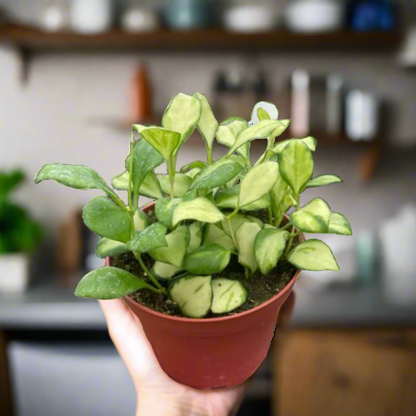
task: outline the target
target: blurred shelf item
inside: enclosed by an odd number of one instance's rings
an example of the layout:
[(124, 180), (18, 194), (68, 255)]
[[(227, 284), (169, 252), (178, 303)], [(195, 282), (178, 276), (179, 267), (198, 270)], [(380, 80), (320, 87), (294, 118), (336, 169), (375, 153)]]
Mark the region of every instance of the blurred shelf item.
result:
[(116, 29), (103, 33), (90, 35), (68, 32), (49, 33), (34, 28), (10, 24), (0, 27), (0, 42), (6, 42), (21, 48), (34, 50), (87, 49), (135, 49), (158, 50), (215, 50), (213, 51), (236, 49), (251, 51), (260, 49), (289, 50), (331, 49), (340, 52), (344, 50), (360, 51), (387, 50), (395, 49), (401, 43), (402, 35), (398, 32), (384, 32), (380, 31), (366, 32), (359, 32), (345, 31), (315, 34), (302, 34), (281, 30), (262, 33), (252, 33), (248, 34), (228, 32), (218, 29), (179, 31), (161, 30), (144, 33), (127, 33)]
[(131, 86), (129, 89), (130, 107), (130, 118), (133, 120), (146, 120), (152, 117), (152, 97), (150, 81), (146, 65), (140, 64), (134, 74)]
[(408, 33), (406, 34), (402, 49), (399, 55), (399, 62), (403, 67), (416, 69), (416, 23), (408, 31)]
[(343, 2), (331, 0), (296, 0), (291, 2), (287, 7), (285, 15), (286, 24), (292, 31), (302, 33), (320, 33), (341, 30), (344, 24), (345, 6)]
[(230, 8), (224, 13), (223, 22), (226, 29), (238, 33), (251, 33), (268, 32), (272, 31), (276, 24), (276, 15), (273, 10), (269, 5), (254, 5), (242, 4)]

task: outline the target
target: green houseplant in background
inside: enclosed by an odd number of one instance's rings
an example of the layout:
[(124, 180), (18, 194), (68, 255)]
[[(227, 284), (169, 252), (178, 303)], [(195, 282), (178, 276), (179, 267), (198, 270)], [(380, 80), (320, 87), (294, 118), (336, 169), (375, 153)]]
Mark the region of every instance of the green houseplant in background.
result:
[(26, 210), (10, 201), (10, 194), (24, 181), (24, 176), (23, 172), (19, 170), (8, 172), (0, 172), (0, 290), (7, 292), (20, 292), (26, 289), (29, 280), (28, 269), (30, 253), (36, 248), (40, 241), (41, 235), (41, 228), (39, 224), (31, 219)]
[[(101, 189), (106, 196), (96, 197), (83, 208), (83, 220), (88, 228), (100, 236), (96, 251), (98, 256), (107, 259), (107, 265), (89, 273), (80, 281), (75, 292), (77, 296), (100, 299), (124, 298), (141, 320), (162, 366), (173, 378), (198, 388), (225, 387), (214, 377), (205, 383), (201, 381), (206, 367), (200, 367), (192, 380), (170, 367), (172, 360), (166, 360), (150, 338), (156, 322), (145, 322), (147, 315), (166, 317), (168, 330), (185, 322), (200, 323), (195, 328), (208, 328), (204, 323), (211, 322), (219, 328), (224, 322), (253, 315), (278, 300), (268, 320), (273, 329), (279, 308), (291, 290), (300, 270), (338, 270), (338, 265), (329, 247), (317, 238), (304, 241), (302, 233), (330, 233), (350, 235), (352, 231), (347, 220), (340, 214), (332, 211), (324, 200), (316, 198), (304, 205), (300, 204), (300, 195), (305, 189), (341, 182), (340, 178), (334, 175), (313, 176), (313, 154), (317, 143), (313, 137), (275, 142), (289, 125), (289, 120), (278, 120), (278, 110), (273, 104), (261, 102), (254, 106), (251, 123), (237, 117), (218, 123), (205, 96), (197, 93), (192, 95), (178, 94), (171, 100), (162, 119), (162, 126), (133, 125), (130, 137), (130, 152), (125, 162), (125, 171), (112, 180), (112, 188), (93, 170), (84, 166), (53, 164), (44, 166), (35, 177), (36, 183), (49, 179), (77, 189)], [(179, 150), (196, 128), (206, 143), (207, 161), (194, 161), (178, 169), (176, 165)], [(256, 139), (267, 140), (267, 148), (253, 166), (250, 159), (250, 142)], [(222, 157), (213, 161), (212, 152), (214, 139), (229, 149)], [(155, 203), (139, 209), (139, 199), (141, 195), (154, 199)], [(113, 189), (127, 191), (127, 205), (123, 202)], [(153, 171), (162, 163), (166, 164), (167, 174), (157, 174)], [(241, 382), (242, 376), (236, 381), (231, 377), (227, 386)], [(257, 348), (252, 345), (240, 350), (246, 353)], [(199, 350), (206, 349), (206, 333), (204, 343), (198, 345)], [(208, 349), (203, 353), (212, 358), (212, 350)]]

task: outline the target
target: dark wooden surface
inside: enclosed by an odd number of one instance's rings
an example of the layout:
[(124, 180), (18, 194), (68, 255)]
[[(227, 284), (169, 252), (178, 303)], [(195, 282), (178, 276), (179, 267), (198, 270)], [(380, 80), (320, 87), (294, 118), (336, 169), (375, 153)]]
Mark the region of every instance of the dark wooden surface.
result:
[(13, 416), (12, 401), (9, 373), (8, 368), (6, 347), (7, 337), (6, 333), (0, 328), (0, 416)]
[(276, 369), (273, 399), (275, 407), (275, 415), (284, 416), (372, 416), (379, 415), (416, 416), (416, 329), (386, 330), (368, 329), (370, 330), (303, 330), (291, 331), (281, 337), (276, 344), (274, 368)]
[(35, 49), (99, 49), (191, 50), (222, 50), (237, 49), (254, 51), (260, 49), (278, 50), (285, 49), (315, 50), (326, 49), (359, 51), (390, 50), (397, 47), (403, 38), (399, 32), (358, 32), (346, 31), (317, 34), (298, 34), (283, 30), (263, 33), (245, 34), (228, 32), (218, 29), (183, 31), (160, 30), (153, 32), (132, 34), (116, 29), (98, 35), (83, 35), (70, 32), (49, 33), (28, 27), (8, 24), (0, 28), (0, 41), (13, 44), (22, 48)]

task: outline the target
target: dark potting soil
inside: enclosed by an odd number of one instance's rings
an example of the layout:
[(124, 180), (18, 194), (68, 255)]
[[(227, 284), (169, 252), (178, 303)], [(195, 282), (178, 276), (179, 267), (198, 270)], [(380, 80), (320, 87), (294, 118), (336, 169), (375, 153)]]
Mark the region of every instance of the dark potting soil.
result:
[[(283, 289), (295, 274), (296, 268), (284, 260), (280, 260), (275, 268), (270, 271), (267, 275), (263, 275), (258, 271), (248, 278), (245, 277), (245, 268), (238, 263), (236, 256), (231, 256), (231, 260), (227, 268), (220, 273), (212, 276), (212, 278), (221, 277), (238, 280), (244, 285), (248, 293), (247, 301), (237, 309), (228, 313), (219, 315), (210, 313), (206, 318), (226, 316), (232, 315), (246, 311), (260, 305), (270, 299)], [(149, 290), (143, 289), (131, 295), (132, 299), (154, 310), (168, 315), (177, 316), (182, 316), (179, 308), (177, 304), (171, 300), (167, 299), (164, 295), (155, 293)], [(112, 258), (111, 265), (125, 270), (140, 277), (148, 282), (149, 280), (143, 271), (140, 265), (131, 252)], [(143, 253), (142, 257), (147, 267), (150, 269), (154, 261), (149, 255)], [(294, 239), (293, 245), (297, 245), (300, 241), (299, 237)], [(263, 219), (263, 213), (256, 213), (258, 217)]]

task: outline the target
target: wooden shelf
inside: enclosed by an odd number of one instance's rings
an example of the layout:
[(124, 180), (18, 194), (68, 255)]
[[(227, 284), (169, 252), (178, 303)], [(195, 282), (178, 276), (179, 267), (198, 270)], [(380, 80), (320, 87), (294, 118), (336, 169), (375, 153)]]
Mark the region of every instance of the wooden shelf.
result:
[(396, 48), (403, 38), (399, 32), (358, 32), (346, 31), (316, 34), (300, 34), (282, 30), (264, 33), (247, 34), (235, 33), (217, 29), (186, 31), (179, 31), (159, 30), (154, 32), (131, 34), (115, 29), (105, 33), (94, 35), (84, 35), (71, 32), (50, 33), (29, 27), (8, 24), (0, 27), (0, 42), (6, 42), (21, 48), (33, 50), (94, 49), (106, 50), (123, 49), (166, 50), (213, 50), (217, 51), (235, 49), (251, 51), (268, 49), (273, 50), (291, 49), (304, 50), (321, 50), (330, 49), (339, 51), (346, 50), (360, 51), (389, 50)]

